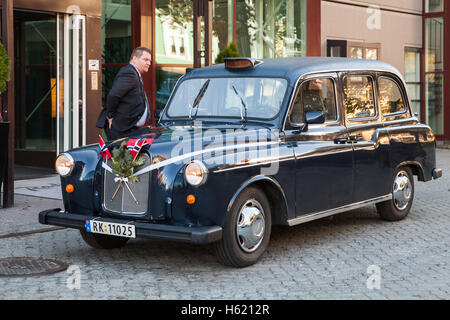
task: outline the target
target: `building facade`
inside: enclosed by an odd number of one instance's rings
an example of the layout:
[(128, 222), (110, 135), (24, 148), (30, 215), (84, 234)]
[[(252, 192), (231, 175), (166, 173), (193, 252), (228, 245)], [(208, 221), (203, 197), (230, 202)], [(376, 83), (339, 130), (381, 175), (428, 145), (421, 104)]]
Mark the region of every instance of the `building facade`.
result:
[[(56, 154), (65, 150), (97, 141), (100, 130), (95, 127), (95, 123), (118, 69), (127, 64), (132, 48), (139, 46), (149, 47), (153, 53), (153, 63), (149, 72), (144, 75), (145, 88), (153, 110), (163, 108), (176, 82), (189, 66), (193, 68), (196, 45), (194, 19), (200, 15), (194, 10), (193, 1), (174, 0), (7, 0), (13, 2), (14, 38), (14, 92), (9, 94), (14, 96), (14, 130), (15, 164), (52, 167)], [(354, 1), (310, 0), (213, 0), (212, 4), (212, 40), (209, 46), (213, 62), (221, 49), (234, 42), (240, 54), (256, 58), (272, 58), (296, 56), (336, 56), (383, 60), (392, 64), (404, 74), (414, 109), (422, 121), (431, 125), (439, 140), (450, 141), (450, 36), (450, 1), (438, 0)], [(3, 104), (3, 113), (9, 107)]]

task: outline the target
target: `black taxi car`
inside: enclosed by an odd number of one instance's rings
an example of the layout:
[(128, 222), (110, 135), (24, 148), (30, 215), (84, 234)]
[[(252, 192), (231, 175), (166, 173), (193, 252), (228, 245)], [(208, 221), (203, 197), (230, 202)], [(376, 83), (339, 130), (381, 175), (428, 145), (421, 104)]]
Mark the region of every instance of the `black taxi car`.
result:
[(402, 77), (395, 68), (383, 62), (337, 58), (292, 58), (260, 60), (245, 58), (230, 58), (223, 64), (188, 71), (178, 82), (156, 126), (147, 134), (88, 146), (68, 151), (58, 156), (56, 166), (61, 178), (64, 209), (47, 210), (39, 214), (40, 223), (80, 229), (82, 238), (91, 246), (104, 249), (121, 247), (131, 238), (147, 237), (199, 244), (213, 243), (220, 261), (228, 266), (243, 267), (256, 263), (267, 248), (273, 225), (293, 226), (376, 203), (380, 218), (392, 221), (403, 219), (409, 214), (414, 198), (414, 176), (424, 182), (439, 178), (443, 172), (436, 167), (435, 152), (436, 144), (435, 137), (429, 126), (420, 123), (412, 111)]

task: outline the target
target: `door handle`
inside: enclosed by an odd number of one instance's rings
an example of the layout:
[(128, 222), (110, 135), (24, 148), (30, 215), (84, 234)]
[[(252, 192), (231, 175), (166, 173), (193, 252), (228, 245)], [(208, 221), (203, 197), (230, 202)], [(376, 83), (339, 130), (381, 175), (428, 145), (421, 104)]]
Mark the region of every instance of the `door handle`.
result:
[(363, 136), (360, 134), (357, 135), (349, 136), (349, 139), (350, 143), (358, 143), (356, 142), (361, 141), (363, 140)]
[(343, 144), (348, 143), (350, 142), (348, 137), (343, 137), (345, 138), (335, 138), (334, 141), (335, 144)]

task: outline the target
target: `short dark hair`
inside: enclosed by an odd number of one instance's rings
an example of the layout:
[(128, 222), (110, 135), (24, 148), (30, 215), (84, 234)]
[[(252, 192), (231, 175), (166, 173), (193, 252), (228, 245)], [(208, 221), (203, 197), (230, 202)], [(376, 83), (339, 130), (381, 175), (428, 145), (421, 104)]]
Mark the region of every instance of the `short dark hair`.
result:
[(146, 52), (152, 55), (151, 50), (146, 47), (136, 47), (133, 51), (130, 57), (130, 61), (135, 57), (140, 58), (142, 56), (143, 52)]

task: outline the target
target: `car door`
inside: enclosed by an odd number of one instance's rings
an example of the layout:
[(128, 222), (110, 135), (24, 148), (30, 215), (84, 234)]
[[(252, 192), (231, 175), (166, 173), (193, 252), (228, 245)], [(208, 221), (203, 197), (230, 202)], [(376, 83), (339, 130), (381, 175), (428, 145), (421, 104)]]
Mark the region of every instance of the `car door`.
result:
[(391, 181), (391, 176), (392, 172), (389, 154), (389, 135), (382, 122), (380, 113), (378, 109), (376, 97), (375, 75), (370, 73), (341, 73), (340, 75), (343, 88), (343, 101), (345, 112), (345, 120), (349, 135), (349, 141), (353, 147), (354, 153), (354, 176), (353, 203), (357, 203), (368, 200), (373, 200), (390, 194), (388, 181)]
[[(344, 124), (341, 109), (338, 103), (336, 86), (337, 82), (337, 73), (327, 73), (304, 78), (298, 85), (285, 125), (285, 140), (291, 144), (295, 154), (296, 164), (292, 177), (295, 181), (296, 191), (296, 218), (311, 214), (318, 213), (343, 206), (351, 203), (353, 179), (352, 145), (345, 143), (348, 139), (348, 134)], [(305, 118), (307, 112), (324, 112), (325, 124), (312, 124), (306, 125)]]

